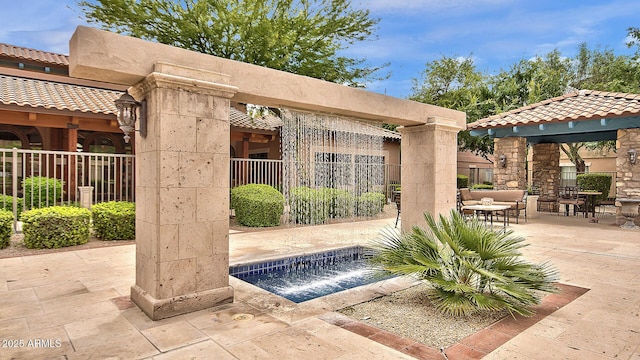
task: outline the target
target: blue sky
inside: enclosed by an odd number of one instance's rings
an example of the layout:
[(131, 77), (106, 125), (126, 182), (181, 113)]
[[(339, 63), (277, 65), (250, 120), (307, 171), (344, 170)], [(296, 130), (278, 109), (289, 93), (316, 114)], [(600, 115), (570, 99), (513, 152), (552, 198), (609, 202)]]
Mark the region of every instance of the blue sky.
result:
[[(586, 42), (590, 48), (610, 48), (617, 54), (629, 54), (634, 51), (625, 47), (627, 28), (631, 26), (640, 27), (640, 0), (614, 0), (610, 1), (580, 0), (352, 0), (353, 5), (370, 9), (372, 16), (381, 19), (377, 31), (378, 39), (355, 45), (346, 51), (347, 55), (367, 59), (369, 64), (376, 65), (389, 62), (390, 66), (384, 70), (391, 73), (390, 79), (369, 84), (369, 90), (398, 97), (406, 97), (411, 94), (412, 80), (420, 77), (426, 63), (443, 57), (472, 57), (478, 69), (484, 72), (495, 73), (510, 66), (521, 59), (529, 59), (558, 48), (564, 56), (573, 57), (580, 43)], [(0, 42), (54, 52), (68, 54), (68, 41), (76, 26), (85, 24), (74, 0), (30, 0), (24, 1), (0, 0)]]

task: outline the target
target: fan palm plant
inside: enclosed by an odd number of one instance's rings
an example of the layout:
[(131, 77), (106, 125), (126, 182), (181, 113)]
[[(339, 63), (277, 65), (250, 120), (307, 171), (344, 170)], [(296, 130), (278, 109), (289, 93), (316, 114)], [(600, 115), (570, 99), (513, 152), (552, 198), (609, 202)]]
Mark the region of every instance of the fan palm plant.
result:
[(525, 246), (523, 237), (513, 236), (513, 231), (495, 232), (485, 227), (483, 223), (475, 220), (467, 221), (457, 211), (452, 210), (449, 218), (440, 214), (439, 222), (429, 213), (424, 214), (428, 229), (414, 226), (410, 232), (402, 233), (387, 228), (373, 244), (374, 254), (371, 260), (376, 267), (386, 272), (398, 275), (411, 275), (427, 281), (432, 284), (429, 296), (438, 310), (453, 315), (466, 315), (480, 311), (508, 311), (511, 315), (518, 314), (525, 316), (533, 315), (532, 306), (540, 302), (540, 292), (556, 292), (554, 283), (558, 274), (549, 263), (532, 264), (525, 261), (520, 250)]

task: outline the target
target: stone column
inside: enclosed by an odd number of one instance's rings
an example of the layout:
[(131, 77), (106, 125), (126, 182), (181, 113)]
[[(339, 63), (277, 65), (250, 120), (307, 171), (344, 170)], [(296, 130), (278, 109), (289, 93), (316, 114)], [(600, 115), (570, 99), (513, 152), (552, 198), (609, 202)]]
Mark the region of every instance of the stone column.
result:
[[(617, 171), (616, 194), (616, 198), (629, 199), (640, 199), (640, 159), (635, 164), (631, 164), (629, 159), (628, 150), (634, 149), (640, 153), (640, 129), (635, 128), (633, 129), (621, 129), (617, 131), (617, 136), (616, 151), (617, 155), (616, 164)], [(616, 204), (617, 210), (617, 217), (616, 221), (619, 225), (625, 223), (625, 217), (621, 215), (621, 205), (618, 201)], [(640, 225), (640, 215), (634, 221), (636, 225)]]
[(463, 125), (456, 122), (449, 122), (445, 119), (433, 117), (428, 119), (427, 124), (414, 126), (400, 127), (399, 130), (402, 135), (401, 150), (402, 157), (401, 172), (402, 231), (409, 231), (413, 225), (425, 226), (423, 213), (427, 212), (433, 215), (446, 214), (456, 206), (457, 143), (457, 133), (461, 130)]
[(153, 72), (129, 91), (138, 100), (147, 99), (147, 137), (136, 136), (136, 284), (132, 287), (131, 298), (151, 319), (155, 320), (199, 310), (233, 301), (233, 291), (228, 282), (228, 224), (230, 140), (229, 113), (230, 99), (237, 89), (229, 84), (229, 77), (222, 74), (163, 63), (156, 63)]
[(561, 169), (559, 164), (560, 154), (560, 149), (559, 144), (551, 143), (537, 144), (533, 145), (532, 164), (532, 184), (540, 188), (540, 195), (541, 199), (545, 199), (553, 198), (557, 195), (559, 190)]
[[(494, 154), (495, 158), (493, 178), (494, 189), (498, 190), (519, 189), (523, 190), (527, 189), (526, 174), (526, 139), (519, 137), (511, 137), (507, 138), (498, 138), (494, 139)], [(504, 154), (506, 161), (506, 166), (502, 167), (499, 158)]]

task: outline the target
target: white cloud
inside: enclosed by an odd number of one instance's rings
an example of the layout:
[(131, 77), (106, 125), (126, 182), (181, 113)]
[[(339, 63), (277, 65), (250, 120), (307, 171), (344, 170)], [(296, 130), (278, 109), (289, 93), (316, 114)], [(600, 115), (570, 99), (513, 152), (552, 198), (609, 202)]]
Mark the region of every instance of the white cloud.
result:
[(507, 4), (515, 2), (512, 0), (370, 0), (361, 2), (359, 7), (368, 9), (375, 13), (382, 12), (387, 13), (391, 12), (400, 13), (413, 13), (417, 11), (430, 12), (428, 13), (455, 9), (461, 11), (466, 11), (466, 9), (471, 9), (481, 7)]

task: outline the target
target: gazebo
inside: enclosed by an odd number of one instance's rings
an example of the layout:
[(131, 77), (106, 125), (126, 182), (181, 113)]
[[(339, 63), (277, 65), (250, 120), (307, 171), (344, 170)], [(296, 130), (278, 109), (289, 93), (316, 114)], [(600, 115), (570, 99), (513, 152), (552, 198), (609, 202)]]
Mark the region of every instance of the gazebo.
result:
[(637, 152), (640, 148), (640, 94), (606, 92), (587, 90), (581, 90), (576, 92), (553, 98), (476, 121), (467, 125), (473, 136), (488, 136), (494, 139), (494, 156), (503, 160), (494, 162), (494, 185), (496, 189), (527, 189), (526, 170), (527, 144), (532, 145), (532, 183), (539, 186), (541, 195), (554, 196), (558, 193), (560, 184), (560, 144), (565, 143), (616, 140), (616, 168), (617, 174), (616, 191), (617, 221), (620, 225), (624, 220), (621, 211), (622, 207), (631, 207), (635, 214), (637, 224), (639, 219), (637, 207), (640, 202), (640, 162), (636, 162)]

